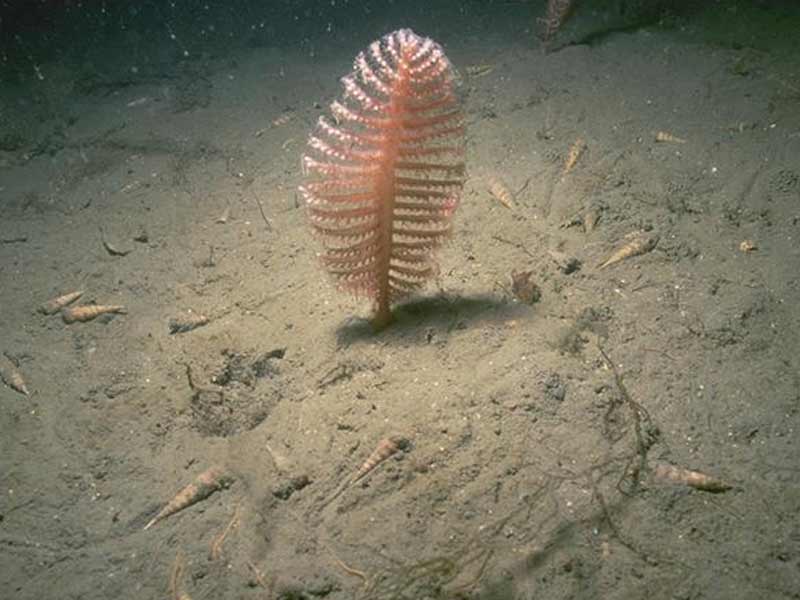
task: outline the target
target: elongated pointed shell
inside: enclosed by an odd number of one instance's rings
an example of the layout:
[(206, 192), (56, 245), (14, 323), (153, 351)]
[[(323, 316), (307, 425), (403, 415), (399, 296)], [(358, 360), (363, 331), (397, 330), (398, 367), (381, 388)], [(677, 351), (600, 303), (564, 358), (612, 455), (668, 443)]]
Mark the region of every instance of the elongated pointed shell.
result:
[(160, 521), (208, 497), (216, 491), (222, 489), (232, 482), (233, 478), (219, 467), (213, 466), (197, 476), (194, 481), (186, 486), (145, 525), (144, 530), (148, 529)]
[(25, 381), (20, 371), (14, 363), (4, 355), (0, 355), (0, 378), (10, 388), (24, 395), (30, 395)]
[(81, 305), (62, 309), (62, 318), (65, 323), (84, 322), (92, 320), (101, 315), (106, 314), (122, 314), (126, 312), (124, 306), (118, 305)]
[(57, 313), (64, 307), (75, 301), (81, 296), (83, 295), (83, 291), (74, 291), (76, 292), (67, 293), (52, 299), (42, 304), (38, 309), (41, 314), (51, 315)]
[(602, 269), (628, 258), (645, 254), (655, 248), (659, 240), (659, 235), (642, 231), (632, 233), (627, 236), (628, 242), (614, 252), (602, 263), (597, 267)]
[(407, 449), (411, 442), (406, 438), (402, 436), (391, 436), (381, 440), (373, 452), (361, 466), (354, 477), (354, 483), (363, 478), (380, 464), (398, 452)]

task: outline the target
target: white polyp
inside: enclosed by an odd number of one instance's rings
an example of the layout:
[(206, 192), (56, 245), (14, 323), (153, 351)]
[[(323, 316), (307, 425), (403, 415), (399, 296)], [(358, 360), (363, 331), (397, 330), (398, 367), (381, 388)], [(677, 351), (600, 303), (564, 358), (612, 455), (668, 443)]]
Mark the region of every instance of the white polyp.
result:
[(373, 87), (380, 93), (387, 97), (390, 95), (390, 88), (377, 76), (368, 63), (364, 54), (360, 53), (356, 61), (355, 68), (360, 74), (364, 81)]
[(442, 84), (448, 86), (452, 83), (452, 65), (447, 61), (446, 57), (442, 56), (440, 62), (435, 65), (431, 72), (432, 77), (441, 78), (445, 79)]
[(317, 126), (320, 131), (325, 134), (344, 143), (356, 143), (360, 140), (355, 136), (341, 129), (330, 124), (324, 117), (320, 117), (318, 120)]
[(363, 89), (362, 89), (354, 79), (352, 75), (348, 75), (341, 79), (345, 89), (345, 94), (350, 96), (358, 100), (364, 108), (375, 111), (379, 111), (385, 108), (382, 103), (375, 100)]
[(361, 116), (346, 107), (336, 100), (331, 105), (331, 112), (336, 117), (346, 120), (363, 123), (366, 121)]
[(397, 36), (388, 36), (385, 38), (386, 42), (386, 53), (390, 55), (398, 67), (401, 66), (402, 58), (397, 48)]
[[(443, 60), (443, 55), (440, 48), (435, 48), (428, 58), (413, 68), (413, 72), (420, 74), (432, 68), (432, 66), (441, 68), (442, 66), (446, 66), (446, 61)], [(431, 74), (427, 73), (424, 78), (430, 78)]]
[(396, 75), (395, 71), (387, 61), (384, 56), (379, 42), (373, 42), (369, 49), (373, 59), (380, 69), (381, 73), (381, 76), (388, 80), (392, 81), (396, 79)]
[(300, 186), (299, 189), (300, 193), (304, 200), (306, 204), (313, 204), (317, 202), (316, 196), (312, 193), (304, 186)]
[(345, 161), (350, 160), (354, 157), (349, 153), (345, 153), (334, 148), (322, 139), (312, 136), (308, 141), (309, 146), (313, 148), (326, 156)]
[(436, 46), (431, 39), (425, 38), (418, 46), (417, 50), (413, 56), (412, 61), (416, 62), (421, 59), (424, 55), (432, 49), (436, 49)]

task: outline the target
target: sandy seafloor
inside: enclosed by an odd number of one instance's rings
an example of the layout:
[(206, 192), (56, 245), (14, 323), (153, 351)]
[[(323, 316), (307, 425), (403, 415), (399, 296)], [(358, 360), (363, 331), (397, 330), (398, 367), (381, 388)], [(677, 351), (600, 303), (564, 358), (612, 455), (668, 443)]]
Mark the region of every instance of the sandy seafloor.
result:
[[(0, 597), (10, 599), (209, 598), (352, 599), (795, 599), (800, 597), (800, 10), (790, 3), (720, 2), (632, 22), (611, 3), (581, 4), (544, 54), (535, 33), (539, 2), (408, 11), (397, 6), (346, 19), (313, 43), (237, 43), (234, 37), (208, 46), (173, 23), (181, 48), (161, 30), (157, 47), (129, 32), (82, 60), (55, 55), (21, 74), (0, 91), (4, 127), (0, 175), (0, 350), (17, 363), (32, 393), (26, 397), (0, 385)], [(406, 26), (440, 41), (461, 76), (468, 131), (468, 179), (451, 242), (440, 255), (441, 272), (423, 295), (398, 308), (396, 324), (376, 336), (368, 328), (369, 305), (338, 294), (321, 269), (297, 190), (304, 141), (360, 49), (390, 30)], [(215, 464), (234, 480), (226, 489), (144, 531), (143, 526), (178, 490)], [(128, 313), (70, 325), (35, 310), (44, 300), (79, 289), (85, 302), (124, 304)], [(411, 444), (363, 480), (333, 495), (382, 438), (402, 434)], [(657, 478), (659, 464), (701, 471), (733, 487), (717, 495)], [(652, 251), (600, 270), (598, 264), (636, 230), (659, 237)], [(531, 271), (542, 299), (532, 306), (511, 294), (511, 272)], [(167, 321), (190, 311), (209, 316), (209, 325), (170, 336)], [(488, 194), (489, 178), (500, 178), (515, 197), (509, 209)], [(586, 147), (569, 173), (561, 175), (570, 148), (580, 138)], [(680, 139), (657, 143), (657, 131)], [(127, 255), (111, 255), (103, 240)]]

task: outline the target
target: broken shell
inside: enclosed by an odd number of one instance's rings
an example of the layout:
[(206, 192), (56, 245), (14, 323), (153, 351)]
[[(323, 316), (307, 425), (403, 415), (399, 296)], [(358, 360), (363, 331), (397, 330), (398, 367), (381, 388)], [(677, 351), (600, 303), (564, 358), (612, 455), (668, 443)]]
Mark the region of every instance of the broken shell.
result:
[(657, 131), (655, 134), (655, 141), (660, 143), (664, 143), (668, 142), (673, 143), (678, 143), (682, 144), (687, 142), (685, 139), (678, 137), (668, 132), (664, 131)]
[(586, 143), (580, 136), (571, 146), (564, 164), (561, 175), (562, 178), (568, 174), (575, 166), (587, 147)]
[(758, 247), (754, 241), (749, 239), (747, 240), (743, 240), (739, 245), (739, 250), (742, 252), (750, 252), (754, 251), (758, 249)]
[(294, 118), (294, 112), (288, 111), (279, 116), (272, 121), (271, 124), (273, 127), (277, 127), (282, 126), (286, 124)]
[(534, 304), (541, 299), (541, 290), (537, 284), (531, 279), (534, 271), (524, 271), (520, 272), (512, 271), (511, 276), (512, 283), (511, 290), (515, 297), (521, 302), (528, 304)]
[(476, 65), (470, 65), (465, 68), (465, 72), (469, 77), (476, 78), (484, 76), (490, 74), (494, 69), (494, 65), (490, 64), (478, 64)]
[(583, 216), (583, 227), (585, 233), (591, 233), (595, 229), (600, 218), (598, 211), (593, 209), (589, 209)]
[(169, 319), (168, 323), (169, 333), (172, 334), (188, 332), (209, 322), (209, 318), (205, 315), (190, 313)]

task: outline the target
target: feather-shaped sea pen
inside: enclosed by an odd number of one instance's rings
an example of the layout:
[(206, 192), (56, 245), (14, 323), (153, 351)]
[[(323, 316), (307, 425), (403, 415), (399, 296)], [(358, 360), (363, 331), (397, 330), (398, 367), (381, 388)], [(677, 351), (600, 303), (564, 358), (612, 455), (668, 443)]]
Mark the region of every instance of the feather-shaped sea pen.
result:
[(455, 94), (453, 69), (442, 48), (432, 40), (418, 36), (407, 28), (385, 35), (356, 57), (353, 71), (342, 79), (344, 96), (331, 104), (331, 118), (321, 117), (308, 142), (309, 149), (303, 159), (303, 168), (309, 179), (299, 190), (305, 198), (312, 227), (322, 240), (325, 250), (321, 259), (341, 289), (374, 300), (373, 327), (380, 330), (391, 321), (391, 304), (419, 289), (437, 271), (432, 254), (450, 234), (452, 215), (457, 206), (464, 183), (464, 125), (459, 101)]

